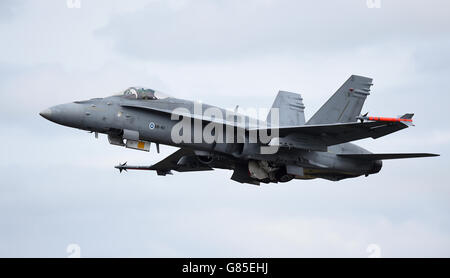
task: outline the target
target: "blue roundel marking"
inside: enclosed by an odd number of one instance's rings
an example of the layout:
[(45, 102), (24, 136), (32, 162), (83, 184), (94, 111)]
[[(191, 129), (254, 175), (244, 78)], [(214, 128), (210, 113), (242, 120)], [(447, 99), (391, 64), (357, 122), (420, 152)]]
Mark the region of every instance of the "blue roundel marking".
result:
[(155, 127), (155, 123), (154, 122), (150, 122), (149, 124), (149, 128), (153, 130)]

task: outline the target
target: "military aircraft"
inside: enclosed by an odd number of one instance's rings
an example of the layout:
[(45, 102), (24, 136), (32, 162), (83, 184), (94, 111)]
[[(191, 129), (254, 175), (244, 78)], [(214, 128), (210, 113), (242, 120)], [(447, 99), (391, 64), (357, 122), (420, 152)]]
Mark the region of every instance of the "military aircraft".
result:
[(120, 172), (128, 170), (151, 170), (162, 176), (176, 172), (207, 171), (216, 168), (234, 170), (231, 179), (238, 182), (252, 184), (285, 182), (295, 179), (308, 179), (321, 178), (334, 181), (378, 173), (382, 167), (382, 160), (391, 159), (438, 156), (430, 153), (386, 153), (376, 154), (349, 142), (370, 137), (375, 139), (411, 126), (413, 114), (408, 113), (396, 118), (374, 117), (361, 114), (362, 107), (372, 85), (372, 79), (362, 76), (352, 75), (308, 121), (305, 120), (303, 99), (300, 94), (280, 90), (265, 121), (261, 121), (239, 113), (237, 109), (232, 111), (209, 105), (192, 101), (170, 97), (158, 91), (140, 87), (131, 87), (118, 94), (103, 98), (97, 98), (58, 105), (40, 112), (42, 117), (59, 124), (92, 132), (98, 137), (98, 133), (106, 133), (110, 144), (149, 152), (151, 143), (155, 143), (158, 154), (160, 144), (180, 147), (177, 151), (156, 164), (147, 166), (132, 166), (125, 163), (115, 166)]

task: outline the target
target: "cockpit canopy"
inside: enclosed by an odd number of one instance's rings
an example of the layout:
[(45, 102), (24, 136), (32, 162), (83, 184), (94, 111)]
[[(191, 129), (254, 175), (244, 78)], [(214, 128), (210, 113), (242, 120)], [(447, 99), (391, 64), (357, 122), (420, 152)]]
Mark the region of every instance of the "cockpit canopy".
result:
[(145, 100), (150, 100), (163, 99), (168, 97), (167, 95), (158, 91), (156, 91), (152, 89), (140, 87), (130, 87), (124, 91), (120, 94), (126, 97)]

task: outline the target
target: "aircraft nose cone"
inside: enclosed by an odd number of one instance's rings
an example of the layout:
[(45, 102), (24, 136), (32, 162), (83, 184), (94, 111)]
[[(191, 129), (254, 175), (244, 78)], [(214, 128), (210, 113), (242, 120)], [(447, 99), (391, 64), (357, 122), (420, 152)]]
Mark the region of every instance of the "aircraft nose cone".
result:
[(80, 128), (82, 124), (83, 119), (83, 115), (85, 115), (83, 105), (75, 103), (65, 103), (67, 104), (62, 104), (50, 107), (51, 108), (46, 109), (39, 113), (42, 117), (48, 120), (58, 124), (71, 127)]
[(52, 113), (51, 109), (47, 108), (49, 109), (46, 109), (40, 112), (39, 114), (46, 119), (49, 120), (52, 114)]

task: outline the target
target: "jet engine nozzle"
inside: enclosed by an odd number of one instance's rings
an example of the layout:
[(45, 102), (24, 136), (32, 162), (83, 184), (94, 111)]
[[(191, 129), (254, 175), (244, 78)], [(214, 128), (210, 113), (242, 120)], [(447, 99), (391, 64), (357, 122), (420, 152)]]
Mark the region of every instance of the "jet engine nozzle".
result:
[(380, 171), (382, 168), (382, 160), (377, 160), (373, 162), (373, 166), (371, 170), (370, 169), (370, 174), (374, 174), (380, 172)]

